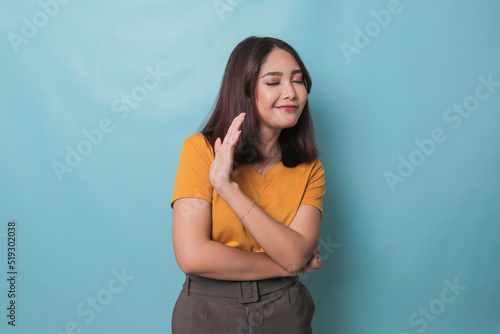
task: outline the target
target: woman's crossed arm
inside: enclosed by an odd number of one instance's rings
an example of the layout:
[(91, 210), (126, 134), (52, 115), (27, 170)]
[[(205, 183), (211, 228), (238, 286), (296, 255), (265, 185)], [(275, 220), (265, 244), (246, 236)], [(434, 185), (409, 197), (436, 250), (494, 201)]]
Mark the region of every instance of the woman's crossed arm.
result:
[(292, 271), (286, 270), (265, 253), (259, 253), (242, 250), (211, 240), (211, 204), (204, 199), (192, 198), (182, 198), (174, 201), (173, 220), (173, 243), (176, 259), (183, 272), (221, 280), (256, 280), (274, 277), (295, 276), (303, 273), (321, 268), (322, 264), (315, 255), (311, 256), (300, 270)]

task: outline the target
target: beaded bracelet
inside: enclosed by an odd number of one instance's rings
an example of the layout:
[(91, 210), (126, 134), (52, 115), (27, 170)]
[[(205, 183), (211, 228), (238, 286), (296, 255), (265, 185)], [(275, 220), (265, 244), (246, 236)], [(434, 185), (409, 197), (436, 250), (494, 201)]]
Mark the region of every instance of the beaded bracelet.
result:
[(244, 215), (240, 218), (238, 219), (241, 220), (250, 213), (250, 212), (255, 205), (255, 201), (253, 199), (252, 204), (252, 206), (245, 215)]

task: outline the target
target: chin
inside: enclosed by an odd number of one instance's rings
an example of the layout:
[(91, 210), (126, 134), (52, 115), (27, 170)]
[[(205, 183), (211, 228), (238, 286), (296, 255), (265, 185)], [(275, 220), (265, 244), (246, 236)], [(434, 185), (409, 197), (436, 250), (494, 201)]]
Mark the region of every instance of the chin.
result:
[(295, 116), (291, 119), (288, 119), (284, 122), (287, 128), (289, 128), (295, 126), (297, 124), (300, 117), (300, 113), (299, 115), (292, 115)]
[(281, 129), (285, 129), (294, 127), (297, 124), (298, 120), (292, 123), (287, 123), (282, 125), (281, 128)]

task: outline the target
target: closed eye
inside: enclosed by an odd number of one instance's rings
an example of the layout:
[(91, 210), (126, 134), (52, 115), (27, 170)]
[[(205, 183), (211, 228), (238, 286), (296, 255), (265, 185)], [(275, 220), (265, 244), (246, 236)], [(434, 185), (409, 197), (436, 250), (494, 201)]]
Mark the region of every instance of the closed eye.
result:
[[(275, 86), (279, 85), (279, 82), (275, 82), (273, 83), (265, 83), (266, 85), (271, 86)], [(306, 83), (302, 80), (303, 81), (298, 80), (294, 80), (293, 83), (305, 84), (303, 83)]]

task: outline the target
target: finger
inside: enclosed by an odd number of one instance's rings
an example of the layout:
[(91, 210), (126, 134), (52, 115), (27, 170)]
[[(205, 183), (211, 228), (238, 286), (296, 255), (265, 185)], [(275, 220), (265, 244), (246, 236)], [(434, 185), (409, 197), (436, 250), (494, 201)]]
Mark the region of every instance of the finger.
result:
[(225, 138), (223, 144), (226, 144), (230, 146), (234, 143), (233, 142), (234, 136), (239, 129), (244, 119), (245, 113), (240, 114), (234, 118), (228, 130)]
[(221, 141), (220, 137), (218, 137), (215, 142), (214, 147), (215, 154), (216, 153), (218, 153), (220, 149), (221, 145)]
[(317, 259), (315, 259), (311, 264), (311, 268), (314, 270), (320, 269), (323, 265), (323, 263)]
[(238, 130), (235, 134), (233, 140), (233, 145), (231, 146), (235, 146), (239, 139), (241, 134), (241, 130)]
[(239, 115), (232, 120), (232, 121), (229, 127), (223, 142), (227, 144), (228, 142), (227, 140), (232, 137), (234, 133), (236, 128), (236, 124), (239, 118)]
[(234, 160), (234, 148), (239, 139), (241, 132), (239, 129), (243, 121), (245, 114), (243, 113), (233, 119), (233, 121), (225, 137), (223, 142), (218, 146), (217, 150), (218, 154), (217, 155), (228, 163), (230, 162), (232, 164)]
[(234, 125), (234, 132), (231, 138), (232, 138), (231, 144), (233, 147), (237, 143), (241, 133), (241, 126), (243, 122), (245, 117), (245, 113), (242, 113), (235, 119), (236, 121)]
[(237, 131), (228, 143), (225, 148), (224, 153), (223, 153), (231, 163), (234, 161), (234, 155), (235, 145), (241, 133), (241, 131)]

